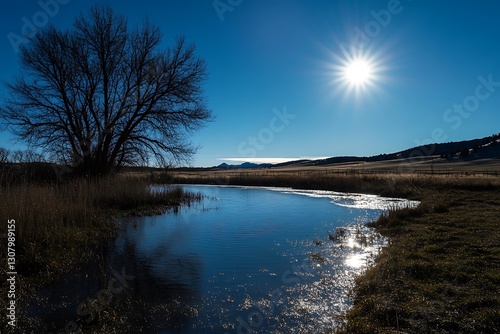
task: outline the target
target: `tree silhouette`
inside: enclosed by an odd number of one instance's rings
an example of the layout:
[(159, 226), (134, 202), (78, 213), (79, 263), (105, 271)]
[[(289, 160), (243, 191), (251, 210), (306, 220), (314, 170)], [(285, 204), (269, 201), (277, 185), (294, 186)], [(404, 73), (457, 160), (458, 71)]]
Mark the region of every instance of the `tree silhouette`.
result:
[(206, 76), (205, 62), (196, 56), (194, 45), (187, 45), (183, 37), (178, 37), (173, 48), (161, 49), (162, 35), (159, 29), (146, 20), (141, 26), (129, 32), (127, 20), (106, 6), (93, 6), (87, 16), (82, 15), (74, 21), (73, 28), (65, 31), (50, 27), (38, 33), (20, 52), (21, 76), (6, 84), (10, 94), (0, 108), (0, 116), (9, 124), (11, 131), (33, 147), (40, 147), (51, 153), (51, 157), (71, 166), (78, 172), (92, 175), (105, 174), (115, 167), (149, 162), (151, 159), (162, 165), (170, 161), (185, 161), (196, 151), (189, 139), (189, 134), (211, 119), (211, 113), (206, 106), (202, 86)]

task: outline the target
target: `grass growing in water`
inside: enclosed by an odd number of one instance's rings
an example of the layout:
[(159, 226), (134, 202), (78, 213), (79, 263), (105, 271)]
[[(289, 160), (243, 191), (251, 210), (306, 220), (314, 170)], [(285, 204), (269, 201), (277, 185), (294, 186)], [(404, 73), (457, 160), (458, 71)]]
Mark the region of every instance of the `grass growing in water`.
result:
[(159, 212), (169, 207), (200, 199), (200, 195), (187, 193), (179, 187), (172, 187), (160, 188), (152, 192), (146, 178), (130, 177), (123, 175), (115, 175), (106, 178), (95, 180), (78, 179), (59, 184), (23, 184), (1, 188), (0, 197), (0, 216), (16, 220), (16, 246), (18, 254), (22, 259), (31, 264), (36, 263), (42, 253), (49, 252), (53, 246), (67, 246), (76, 241), (87, 239), (91, 241), (96, 239), (87, 237), (95, 233), (109, 232), (113, 230), (112, 218), (119, 215), (134, 214), (145, 214), (153, 212)]
[[(16, 266), (19, 291), (17, 295), (22, 298), (38, 287), (47, 284), (56, 279), (62, 274), (72, 270), (92, 256), (91, 248), (99, 246), (102, 242), (116, 233), (114, 222), (116, 217), (133, 214), (141, 215), (161, 212), (169, 208), (201, 199), (201, 195), (184, 192), (180, 187), (157, 187), (152, 192), (149, 180), (145, 177), (138, 177), (118, 174), (96, 180), (77, 179), (61, 183), (45, 183), (39, 184), (26, 182), (0, 187), (0, 216), (4, 219), (16, 219)], [(7, 254), (7, 239), (1, 238), (0, 251), (2, 263), (6, 262), (3, 254)], [(2, 282), (0, 294), (7, 296), (5, 270), (1, 276)], [(0, 233), (5, 234), (8, 224), (4, 223)], [(0, 306), (3, 310), (4, 297)]]

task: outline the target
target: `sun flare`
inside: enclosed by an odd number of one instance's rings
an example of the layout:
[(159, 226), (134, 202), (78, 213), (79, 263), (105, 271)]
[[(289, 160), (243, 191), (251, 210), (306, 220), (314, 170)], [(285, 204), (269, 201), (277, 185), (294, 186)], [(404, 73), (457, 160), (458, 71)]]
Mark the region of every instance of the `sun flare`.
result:
[(382, 78), (382, 72), (386, 69), (383, 65), (383, 59), (377, 54), (366, 50), (363, 52), (359, 52), (352, 54), (347, 53), (339, 54), (333, 54), (333, 62), (330, 66), (331, 71), (329, 72), (330, 78), (330, 82), (334, 87), (334, 94), (341, 93), (346, 98), (354, 95), (357, 99), (363, 96), (371, 96), (375, 92), (379, 92)]
[(360, 85), (368, 83), (370, 81), (372, 73), (372, 69), (369, 63), (364, 60), (360, 59), (356, 59), (347, 64), (344, 68), (343, 73), (344, 78), (349, 84), (356, 85)]

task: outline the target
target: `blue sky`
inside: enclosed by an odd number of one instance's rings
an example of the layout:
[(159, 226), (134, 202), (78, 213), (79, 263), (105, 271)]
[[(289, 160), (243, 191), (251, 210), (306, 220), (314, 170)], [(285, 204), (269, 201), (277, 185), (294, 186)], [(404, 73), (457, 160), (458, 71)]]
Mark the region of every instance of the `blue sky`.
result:
[[(109, 4), (119, 13), (128, 17), (130, 25), (138, 24), (146, 16), (163, 30), (165, 47), (178, 35), (185, 35), (187, 40), (196, 44), (198, 55), (207, 61), (209, 78), (205, 86), (208, 105), (217, 119), (193, 135), (193, 143), (202, 146), (192, 160), (192, 166), (213, 166), (225, 161), (280, 161), (292, 158), (350, 155), (366, 156), (397, 151), (423, 143), (455, 141), (487, 136), (500, 131), (500, 1), (446, 1), (402, 0), (398, 1), (270, 0), (127, 1), (109, 0)], [(14, 35), (21, 35), (26, 22), (42, 24), (46, 21), (60, 27), (69, 27), (79, 12), (86, 12), (95, 1), (63, 0), (23, 1), (0, 3), (0, 62), (0, 79), (9, 81), (19, 70), (16, 53), (11, 40)], [(371, 77), (368, 83), (354, 87), (343, 79), (342, 66), (359, 58), (364, 59), (370, 64)], [(0, 146), (13, 149), (23, 147), (2, 127)], [(5, 89), (0, 87), (0, 96), (5, 96)]]

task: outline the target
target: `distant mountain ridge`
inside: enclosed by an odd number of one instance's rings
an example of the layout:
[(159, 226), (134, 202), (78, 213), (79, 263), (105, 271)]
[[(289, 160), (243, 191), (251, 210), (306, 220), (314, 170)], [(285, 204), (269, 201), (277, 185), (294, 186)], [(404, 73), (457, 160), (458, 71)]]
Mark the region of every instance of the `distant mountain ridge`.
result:
[(283, 167), (295, 165), (300, 166), (318, 166), (339, 163), (364, 162), (373, 162), (398, 159), (406, 159), (435, 156), (449, 160), (470, 160), (491, 158), (500, 159), (500, 133), (483, 138), (453, 142), (428, 144), (418, 146), (394, 153), (374, 155), (369, 157), (347, 156), (339, 156), (316, 160), (310, 160), (306, 159), (290, 161), (276, 164), (258, 164), (247, 162), (237, 165), (230, 165), (223, 163), (215, 168), (249, 168), (278, 167)]
[(274, 166), (273, 164), (267, 163), (258, 164), (249, 162), (244, 162), (244, 163), (237, 165), (230, 165), (226, 163), (223, 163), (215, 167), (218, 168), (228, 169), (235, 168), (262, 168)]

